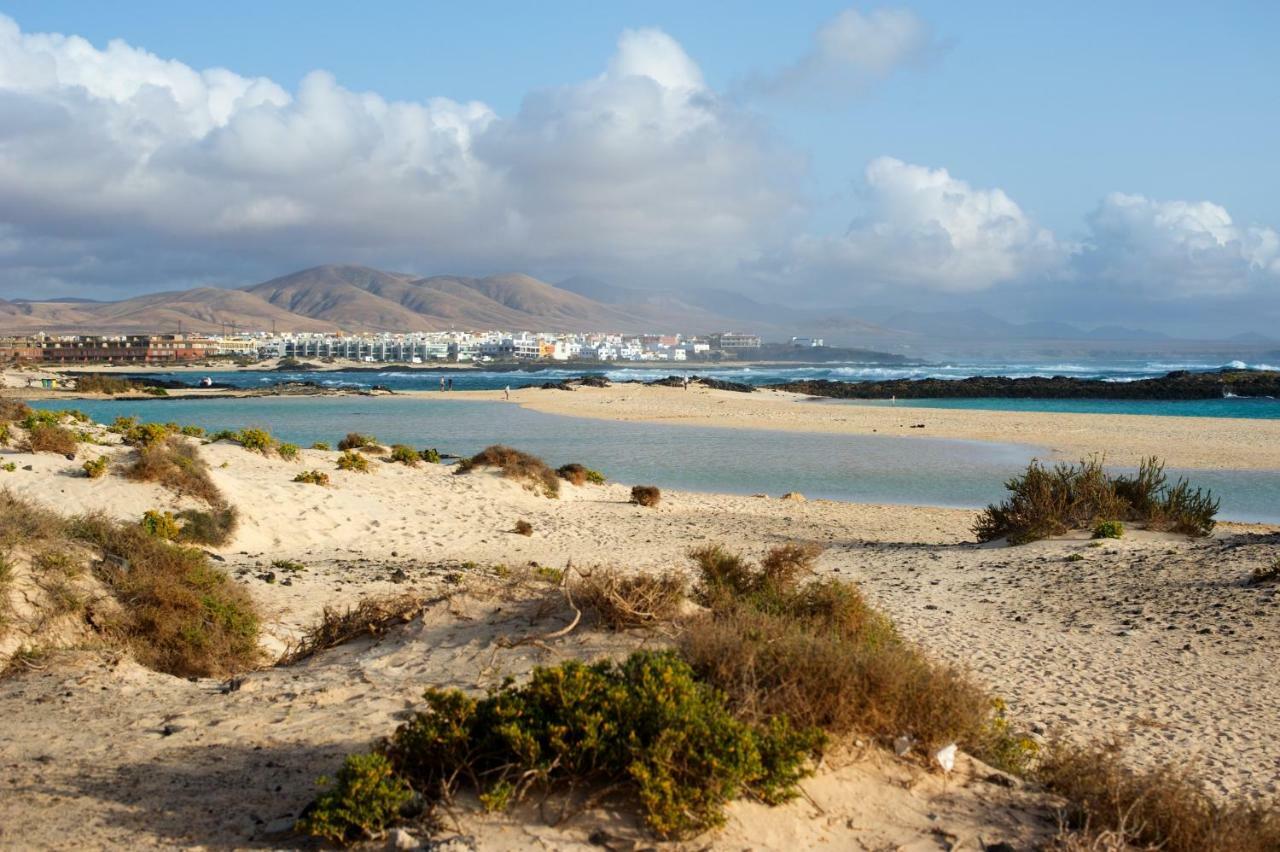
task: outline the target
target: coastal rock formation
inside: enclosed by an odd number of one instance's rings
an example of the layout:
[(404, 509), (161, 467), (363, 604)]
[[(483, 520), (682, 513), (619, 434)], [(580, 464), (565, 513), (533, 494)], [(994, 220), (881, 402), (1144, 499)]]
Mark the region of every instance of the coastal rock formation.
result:
[(1005, 398), (1162, 400), (1201, 400), (1229, 396), (1252, 397), (1280, 397), (1280, 371), (1223, 370), (1212, 372), (1173, 371), (1162, 377), (1124, 382), (1058, 376), (1017, 378), (998, 376), (978, 376), (956, 380), (932, 378), (865, 382), (840, 382), (825, 380), (809, 380), (770, 385), (771, 389), (822, 397), (850, 399)]

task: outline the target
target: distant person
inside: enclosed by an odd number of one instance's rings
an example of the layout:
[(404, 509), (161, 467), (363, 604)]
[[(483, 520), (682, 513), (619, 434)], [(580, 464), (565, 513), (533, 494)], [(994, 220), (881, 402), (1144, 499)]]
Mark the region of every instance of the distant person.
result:
[(690, 382), (689, 378), (686, 375), (683, 379), (683, 389), (688, 390)]
[(504, 389), (504, 399), (509, 401), (510, 395), (510, 387), (508, 384)]
[(446, 390), (446, 380), (443, 376), (440, 379), (440, 391), (443, 392)]
[(454, 388), (454, 382), (452, 378), (447, 379), (447, 390), (451, 392)]

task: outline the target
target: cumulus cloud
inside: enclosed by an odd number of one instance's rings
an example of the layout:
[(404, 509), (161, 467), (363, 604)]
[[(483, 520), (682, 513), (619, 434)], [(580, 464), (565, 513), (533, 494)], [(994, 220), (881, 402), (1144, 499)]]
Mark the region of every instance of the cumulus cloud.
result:
[(136, 286), (208, 277), (217, 272), (346, 260), (401, 264), (422, 270), (548, 267), (623, 272), (616, 264), (693, 270), (713, 257), (730, 269), (797, 207), (798, 162), (747, 115), (724, 104), (677, 42), (658, 30), (627, 31), (602, 75), (576, 84), (529, 94), (517, 115), (503, 118), (483, 103), (434, 98), (402, 103), (346, 89), (326, 72), (312, 72), (293, 93), (268, 79), (243, 77), (225, 69), (197, 70), (115, 40), (102, 50), (75, 36), (23, 33), (13, 20), (0, 16), (0, 210), (10, 297), (16, 280), (38, 287), (97, 282)]
[(1140, 195), (1113, 193), (1089, 216), (1089, 238), (1075, 260), (1077, 275), (1084, 281), (1119, 288), (1132, 294), (1155, 298), (1179, 298), (1237, 295), (1280, 282), (1280, 233), (1267, 226), (1238, 226), (1224, 207), (1208, 201), (1155, 201)]
[(903, 68), (922, 66), (942, 52), (943, 48), (928, 22), (909, 9), (883, 8), (864, 13), (850, 7), (825, 23), (815, 32), (811, 48), (801, 59), (772, 76), (756, 80), (753, 87), (766, 93), (794, 97), (812, 94), (827, 96), (834, 94), (856, 95)]
[(910, 164), (888, 157), (877, 158), (867, 166), (865, 174), (868, 210), (843, 236), (821, 238), (802, 235), (791, 248), (787, 272), (813, 280), (843, 281), (850, 294), (869, 295), (880, 289), (904, 287), (955, 293), (976, 292), (1001, 283), (1039, 279), (1060, 267), (1067, 251), (1048, 230), (1037, 225), (1003, 190), (976, 188), (945, 170)]

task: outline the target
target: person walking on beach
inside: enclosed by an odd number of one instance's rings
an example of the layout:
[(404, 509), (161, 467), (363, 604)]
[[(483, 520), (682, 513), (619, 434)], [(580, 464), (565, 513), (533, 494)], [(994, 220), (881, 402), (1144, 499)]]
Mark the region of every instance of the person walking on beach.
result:
[(686, 375), (683, 379), (683, 389), (688, 390), (689, 386), (689, 379)]
[(509, 401), (510, 395), (509, 397), (510, 391), (510, 387), (508, 384), (504, 389), (504, 399)]
[(452, 378), (449, 378), (447, 382), (447, 388), (450, 393), (453, 389), (453, 385), (454, 383)]
[(440, 391), (443, 392), (445, 391), (446, 381), (445, 377), (440, 377)]

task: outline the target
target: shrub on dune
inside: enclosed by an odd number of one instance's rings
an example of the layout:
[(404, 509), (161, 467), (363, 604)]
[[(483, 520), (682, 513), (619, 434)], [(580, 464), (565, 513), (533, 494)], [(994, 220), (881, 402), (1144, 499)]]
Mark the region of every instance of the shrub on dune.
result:
[(417, 467), (421, 459), (418, 452), (413, 448), (409, 446), (401, 444), (391, 446), (390, 461), (402, 464), (409, 467)]
[(78, 444), (75, 434), (61, 426), (39, 423), (34, 425), (28, 432), (25, 448), (30, 453), (47, 452), (67, 456), (74, 456), (78, 449)]
[(224, 545), (230, 541), (238, 525), (239, 519), (237, 509), (219, 500), (207, 510), (188, 509), (179, 512), (177, 517), (182, 523), (177, 539), (178, 541), (218, 547)]
[(577, 463), (570, 463), (557, 468), (557, 474), (563, 479), (576, 486), (582, 486), (588, 483), (595, 484), (604, 484), (606, 480), (601, 473)]
[(109, 458), (106, 456), (100, 456), (96, 459), (85, 460), (82, 466), (88, 478), (96, 479), (105, 476), (108, 471), (109, 465)]
[(672, 571), (657, 574), (645, 573), (623, 574), (614, 570), (598, 568), (582, 573), (570, 586), (573, 600), (585, 610), (593, 614), (597, 621), (612, 631), (671, 624), (680, 614), (688, 593), (688, 579), (682, 572)]
[(376, 438), (370, 435), (366, 435), (361, 433), (353, 432), (348, 434), (338, 442), (337, 448), (341, 451), (354, 450), (373, 448), (378, 446)]
[(646, 507), (655, 507), (660, 503), (661, 497), (661, 491), (657, 486), (647, 485), (637, 485), (632, 487), (631, 492), (631, 503)]
[(317, 470), (307, 470), (299, 473), (293, 478), (293, 482), (325, 486), (330, 485), (330, 477), (328, 473)]
[(555, 497), (559, 495), (560, 480), (556, 473), (538, 457), (503, 445), (492, 445), (474, 456), (459, 463), (456, 474), (466, 474), (480, 467), (488, 467), (497, 468), (504, 477), (522, 482), (528, 489), (540, 491), (547, 497)]
[(134, 460), (125, 470), (125, 477), (139, 481), (155, 482), (181, 495), (203, 499), (212, 504), (221, 502), (223, 496), (210, 478), (208, 466), (193, 443), (169, 434), (157, 443), (139, 446), (136, 450)]
[(341, 470), (366, 473), (370, 472), (369, 462), (367, 458), (357, 452), (348, 450), (343, 452), (336, 461), (337, 468)]

